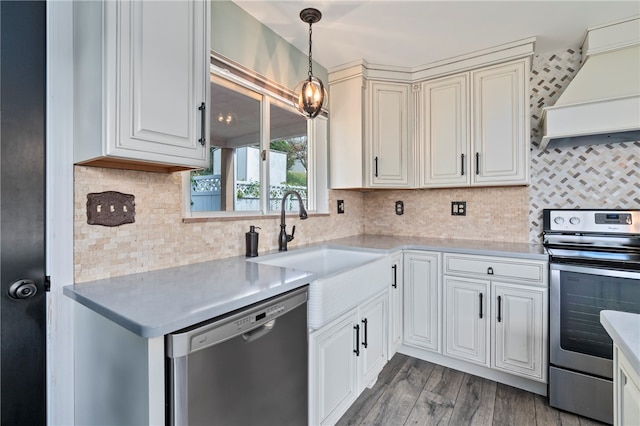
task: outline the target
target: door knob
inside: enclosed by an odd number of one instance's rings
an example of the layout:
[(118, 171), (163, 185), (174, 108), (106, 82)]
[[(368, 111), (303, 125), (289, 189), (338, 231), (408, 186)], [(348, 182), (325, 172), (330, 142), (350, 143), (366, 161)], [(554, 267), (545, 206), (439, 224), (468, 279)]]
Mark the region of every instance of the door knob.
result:
[(37, 286), (33, 281), (25, 279), (21, 279), (11, 284), (8, 293), (11, 298), (16, 299), (27, 299), (33, 297), (37, 292)]

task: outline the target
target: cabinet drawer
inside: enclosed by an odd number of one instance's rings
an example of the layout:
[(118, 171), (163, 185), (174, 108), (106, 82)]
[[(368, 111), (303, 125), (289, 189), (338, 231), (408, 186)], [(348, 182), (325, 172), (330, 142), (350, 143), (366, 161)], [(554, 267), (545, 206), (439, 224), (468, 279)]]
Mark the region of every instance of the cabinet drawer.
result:
[(525, 281), (534, 284), (547, 285), (547, 277), (548, 265), (546, 262), (520, 259), (515, 259), (499, 257), (467, 255), (444, 253), (444, 274), (459, 274), (493, 280), (515, 280), (519, 282)]

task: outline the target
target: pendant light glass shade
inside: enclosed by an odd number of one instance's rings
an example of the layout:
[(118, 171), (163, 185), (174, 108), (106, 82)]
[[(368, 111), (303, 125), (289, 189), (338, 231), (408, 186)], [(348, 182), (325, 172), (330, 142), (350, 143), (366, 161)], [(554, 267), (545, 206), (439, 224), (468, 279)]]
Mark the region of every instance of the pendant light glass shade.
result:
[(300, 15), (301, 20), (309, 24), (309, 66), (308, 77), (297, 85), (295, 91), (297, 98), (293, 100), (299, 111), (310, 119), (317, 117), (328, 102), (328, 94), (322, 81), (313, 75), (312, 70), (312, 24), (318, 22), (322, 16), (318, 10), (311, 8), (301, 10)]
[(315, 76), (312, 76), (306, 80), (299, 82), (295, 90), (297, 97), (296, 106), (300, 112), (309, 118), (314, 118), (319, 115), (322, 109), (326, 107), (328, 95), (323, 82)]

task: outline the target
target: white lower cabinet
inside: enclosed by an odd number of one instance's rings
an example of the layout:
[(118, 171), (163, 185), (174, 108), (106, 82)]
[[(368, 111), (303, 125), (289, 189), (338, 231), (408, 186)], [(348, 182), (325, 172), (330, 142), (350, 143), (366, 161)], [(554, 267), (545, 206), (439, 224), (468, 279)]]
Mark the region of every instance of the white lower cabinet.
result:
[(489, 367), (489, 346), (488, 342), (489, 330), (488, 306), (487, 302), (490, 286), (490, 282), (478, 280), (445, 276), (443, 280), (444, 284), (445, 340), (444, 351), (445, 355), (458, 358)]
[(626, 358), (616, 345), (614, 345), (614, 425), (640, 425), (640, 378), (631, 365), (630, 361)]
[(320, 329), (313, 331), (310, 335), (309, 367), (310, 377), (310, 396), (309, 424), (314, 425), (336, 423), (365, 387), (374, 383), (379, 373), (387, 362), (388, 289), (356, 307)]
[(496, 310), (493, 316), (492, 340), (493, 344), (492, 368), (540, 380), (544, 380), (546, 373), (544, 364), (546, 347), (544, 338), (547, 325), (546, 314), (547, 289), (528, 287), (510, 284), (492, 283), (492, 301)]
[(392, 270), (391, 271), (391, 284), (389, 287), (389, 338), (388, 359), (392, 358), (402, 344), (403, 334), (403, 293), (404, 289), (403, 282), (403, 253), (398, 253), (391, 257)]
[(444, 270), (458, 275), (444, 275), (444, 354), (453, 357), (537, 381), (546, 382), (547, 378), (548, 283), (546, 262), (476, 256), (444, 254)]
[(440, 290), (441, 286), (440, 269), (441, 253), (407, 250), (404, 255), (404, 343), (422, 349), (440, 352), (440, 334), (441, 326), (440, 322), (441, 312)]

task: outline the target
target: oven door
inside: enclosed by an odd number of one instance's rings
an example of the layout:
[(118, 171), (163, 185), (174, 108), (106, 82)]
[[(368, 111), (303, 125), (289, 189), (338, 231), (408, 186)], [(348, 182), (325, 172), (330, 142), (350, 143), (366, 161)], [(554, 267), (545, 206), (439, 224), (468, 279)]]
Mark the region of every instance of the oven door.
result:
[(640, 313), (640, 271), (633, 271), (610, 269), (601, 266), (595, 267), (552, 262), (550, 266), (550, 352), (550, 360), (553, 365), (606, 378), (612, 379), (613, 342), (600, 323), (600, 310), (613, 310)]

